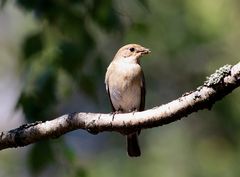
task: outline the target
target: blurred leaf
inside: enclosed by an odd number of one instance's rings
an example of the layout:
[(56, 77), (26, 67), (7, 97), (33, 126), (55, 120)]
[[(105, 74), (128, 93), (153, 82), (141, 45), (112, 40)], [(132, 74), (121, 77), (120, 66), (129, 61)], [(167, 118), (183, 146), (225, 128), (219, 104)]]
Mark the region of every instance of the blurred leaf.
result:
[(48, 114), (51, 109), (51, 107), (56, 100), (56, 94), (55, 96), (56, 90), (56, 71), (52, 69), (48, 68), (46, 68), (46, 70), (37, 77), (34, 82), (34, 89), (28, 92), (23, 92), (20, 97), (18, 104), (18, 106), (21, 106), (24, 112), (27, 119), (32, 122), (33, 121), (46, 119)]
[(40, 32), (38, 33), (29, 35), (24, 42), (23, 47), (24, 59), (28, 59), (34, 55), (42, 51), (43, 49), (43, 36), (42, 32)]
[(54, 2), (54, 0), (36, 0), (32, 1), (24, 0), (17, 0), (17, 4), (22, 7), (26, 10), (34, 12), (36, 18), (37, 17), (39, 19), (44, 19), (44, 18), (48, 20), (49, 22), (54, 23), (55, 23), (58, 18), (59, 14), (62, 12), (61, 5), (60, 5), (62, 1), (57, 2), (59, 3)]
[(219, 133), (219, 137), (224, 137), (227, 141), (228, 139), (228, 143), (236, 146), (239, 142), (239, 140), (238, 136), (234, 135), (237, 133), (235, 132), (239, 132), (239, 127), (240, 125), (238, 120), (239, 115), (234, 114), (236, 111), (233, 104), (234, 104), (234, 101), (229, 98), (231, 97), (228, 97), (223, 100), (225, 101), (219, 102), (217, 103), (214, 108), (215, 112), (218, 116), (217, 115), (217, 120), (215, 124), (216, 127), (214, 131), (215, 134)]
[(149, 10), (149, 5), (147, 1), (145, 0), (138, 0), (145, 8)]
[(85, 58), (81, 56), (83, 55), (81, 48), (77, 45), (72, 42), (69, 42), (65, 41), (61, 43), (59, 48), (60, 52), (60, 54), (58, 62), (59, 62), (58, 64), (65, 70), (70, 73), (74, 73), (76, 70), (80, 70), (84, 59)]
[(78, 38), (76, 38), (72, 40), (64, 40), (60, 42), (59, 47), (59, 55), (56, 61), (57, 61), (58, 65), (61, 67), (73, 76), (77, 74), (75, 73), (80, 70), (81, 70), (83, 63), (86, 59), (87, 55), (94, 47), (94, 43), (92, 37), (90, 36), (86, 30), (83, 29), (78, 31)]
[(85, 177), (87, 176), (87, 172), (86, 169), (78, 164), (79, 160), (77, 155), (76, 153), (69, 144), (64, 141), (64, 139), (60, 138), (52, 142), (52, 146), (55, 151), (54, 153), (56, 154), (60, 153), (61, 159), (64, 159), (64, 164), (63, 162), (64, 168), (67, 172), (67, 176), (72, 177)]
[(35, 0), (31, 1), (27, 0), (17, 0), (17, 4), (26, 9), (27, 10), (33, 10), (34, 8), (35, 6), (36, 8), (36, 2), (39, 2), (39, 0)]
[(79, 166), (76, 170), (74, 175), (72, 176), (75, 177), (87, 177), (88, 176), (87, 172), (84, 168), (80, 167)]
[[(53, 22), (57, 19), (55, 18), (59, 15), (57, 15), (59, 12), (60, 11), (58, 7), (59, 7), (59, 3), (54, 3), (54, 0), (39, 0), (35, 3), (35, 7), (34, 10), (36, 15), (39, 19), (44, 18), (48, 19), (51, 22)], [(54, 14), (54, 10), (55, 12), (57, 14)]]
[(1, 8), (3, 8), (7, 1), (8, 0), (1, 0), (0, 4)]
[(96, 82), (91, 75), (87, 75), (82, 73), (79, 76), (79, 80), (78, 85), (80, 89), (93, 98), (97, 99), (96, 98), (96, 84), (97, 84)]
[(35, 113), (39, 111), (39, 107), (38, 107), (36, 102), (33, 102), (37, 100), (36, 99), (33, 95), (27, 95), (26, 93), (22, 93), (19, 100), (18, 101), (18, 106), (21, 106), (25, 115), (27, 120), (29, 121), (32, 120), (32, 121), (37, 120), (41, 120), (42, 115), (40, 113), (38, 114)]
[(58, 146), (62, 153), (64, 155), (68, 162), (70, 166), (74, 164), (76, 159), (77, 159), (77, 155), (73, 149), (64, 141), (62, 140), (65, 140), (61, 138), (56, 141), (55, 142), (56, 144), (54, 145)]
[(49, 142), (45, 141), (44, 142), (40, 142), (36, 144), (35, 143), (30, 151), (28, 158), (28, 165), (30, 168), (32, 174), (38, 174), (45, 168), (49, 165), (53, 163), (54, 161), (54, 154)]
[(116, 11), (114, 9), (113, 1), (111, 0), (106, 0), (104, 1), (93, 1), (93, 6), (90, 12), (91, 12), (92, 17), (94, 21), (98, 23), (98, 25), (99, 25), (105, 29), (109, 31), (115, 29), (119, 29), (122, 25), (120, 20), (118, 16)]
[(99, 78), (104, 77), (105, 75), (106, 64), (104, 63), (104, 59), (100, 56), (99, 56), (95, 59), (94, 64), (94, 71), (96, 72), (94, 72), (96, 79)]

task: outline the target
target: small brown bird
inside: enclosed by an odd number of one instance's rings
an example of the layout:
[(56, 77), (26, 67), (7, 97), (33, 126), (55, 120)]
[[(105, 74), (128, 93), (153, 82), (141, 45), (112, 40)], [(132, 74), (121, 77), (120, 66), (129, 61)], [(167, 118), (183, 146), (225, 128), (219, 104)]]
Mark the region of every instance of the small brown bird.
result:
[[(128, 44), (119, 49), (114, 58), (107, 69), (106, 73), (105, 78), (106, 89), (110, 100), (113, 112), (120, 112), (124, 113), (136, 111), (143, 111), (145, 106), (145, 86), (144, 75), (140, 65), (140, 57), (146, 54), (150, 53), (150, 50), (141, 46), (137, 44)], [(127, 145), (128, 155), (132, 157), (140, 156), (141, 154), (140, 148), (138, 142), (138, 133), (137, 132), (127, 135)]]

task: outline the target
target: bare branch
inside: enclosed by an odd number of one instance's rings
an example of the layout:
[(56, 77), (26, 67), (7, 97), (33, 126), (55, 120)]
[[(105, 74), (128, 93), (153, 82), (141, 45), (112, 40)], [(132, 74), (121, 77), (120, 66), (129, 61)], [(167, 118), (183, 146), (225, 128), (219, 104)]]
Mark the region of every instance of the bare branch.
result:
[(91, 113), (76, 113), (68, 114), (46, 122), (37, 122), (23, 125), (16, 129), (0, 133), (0, 150), (13, 147), (25, 146), (29, 144), (34, 143), (40, 140), (51, 138), (56, 138), (68, 132), (78, 129), (84, 129), (94, 134), (105, 131), (115, 131), (123, 134), (127, 134), (130, 132), (134, 132), (139, 129), (143, 129), (155, 127), (170, 123), (180, 119), (192, 113), (202, 109), (210, 109), (215, 102), (221, 99), (240, 85), (240, 63), (233, 66), (225, 65), (209, 77), (207, 79), (202, 86), (199, 87), (194, 91), (186, 93), (179, 98), (167, 104), (141, 112), (120, 114), (112, 115), (114, 114)]

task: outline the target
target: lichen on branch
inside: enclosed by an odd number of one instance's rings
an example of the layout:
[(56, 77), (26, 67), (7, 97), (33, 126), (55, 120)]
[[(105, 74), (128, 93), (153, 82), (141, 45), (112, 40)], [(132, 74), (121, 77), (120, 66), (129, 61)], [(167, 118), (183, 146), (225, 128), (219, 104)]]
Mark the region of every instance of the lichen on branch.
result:
[(67, 114), (52, 120), (41, 122), (37, 122), (23, 125), (18, 128), (8, 131), (0, 133), (0, 150), (8, 148), (25, 146), (39, 141), (45, 139), (56, 138), (68, 132), (78, 129), (83, 129), (94, 134), (105, 131), (112, 131), (119, 132), (123, 134), (127, 134), (131, 132), (134, 132), (139, 129), (144, 129), (156, 127), (176, 121), (192, 113), (204, 109), (210, 109), (214, 103), (227, 95), (240, 85), (240, 63), (233, 66), (229, 65), (223, 66), (207, 78), (203, 85), (199, 87), (194, 91), (187, 92), (177, 99), (163, 105), (141, 112), (118, 114), (90, 113), (77, 113)]

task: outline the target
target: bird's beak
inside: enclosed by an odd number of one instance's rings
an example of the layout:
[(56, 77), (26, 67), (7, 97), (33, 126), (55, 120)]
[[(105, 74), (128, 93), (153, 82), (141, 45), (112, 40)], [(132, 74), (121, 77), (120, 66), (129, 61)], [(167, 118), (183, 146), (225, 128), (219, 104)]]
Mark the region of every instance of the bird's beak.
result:
[(151, 52), (150, 49), (145, 48), (143, 52), (143, 54), (149, 54)]
[(138, 53), (145, 54), (149, 54), (151, 51), (148, 49), (143, 47), (136, 52)]
[(143, 48), (140, 49), (136, 52), (138, 53), (145, 54), (149, 54), (151, 51), (148, 49), (143, 47)]

